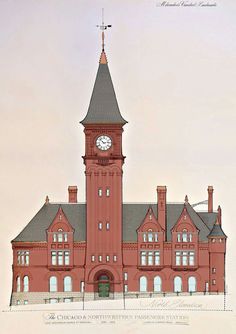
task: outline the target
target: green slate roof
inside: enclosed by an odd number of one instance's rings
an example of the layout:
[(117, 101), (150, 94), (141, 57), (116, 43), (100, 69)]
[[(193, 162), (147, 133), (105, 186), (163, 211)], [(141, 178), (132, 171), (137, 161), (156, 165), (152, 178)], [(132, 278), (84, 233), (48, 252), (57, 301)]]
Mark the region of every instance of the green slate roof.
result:
[[(54, 203), (44, 204), (44, 205), (17, 237), (13, 240), (14, 242), (27, 241), (31, 242), (46, 241), (46, 231), (55, 217), (60, 206), (61, 206), (69, 222), (74, 229), (74, 241), (86, 241), (86, 204), (76, 203), (77, 204), (65, 203), (67, 204)], [(136, 231), (142, 222), (146, 214), (150, 204), (146, 203), (123, 203), (123, 242), (137, 242), (137, 233)], [(213, 227), (218, 213), (205, 213), (203, 214), (195, 212), (191, 205), (187, 204), (187, 209), (190, 216), (199, 231), (199, 237), (201, 241), (206, 241), (211, 230), (215, 231)], [(171, 241), (171, 230), (181, 215), (184, 205), (183, 203), (175, 204), (167, 203), (167, 241)], [(152, 203), (151, 206), (155, 215), (157, 215), (157, 204)]]
[(217, 224), (214, 224), (214, 225), (209, 235), (207, 236), (210, 237), (220, 237), (218, 236), (222, 237), (227, 238), (227, 237), (223, 231), (221, 225)]
[(94, 86), (89, 106), (87, 114), (85, 118), (80, 122), (84, 125), (89, 124), (123, 124), (127, 123), (121, 115), (118, 105), (113, 85), (108, 66), (107, 64), (101, 64), (100, 62), (99, 66)]

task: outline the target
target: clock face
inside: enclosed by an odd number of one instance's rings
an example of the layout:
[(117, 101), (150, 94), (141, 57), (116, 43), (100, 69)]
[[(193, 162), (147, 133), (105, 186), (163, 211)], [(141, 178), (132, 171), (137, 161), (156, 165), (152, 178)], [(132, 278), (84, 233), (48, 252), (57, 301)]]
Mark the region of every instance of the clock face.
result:
[(105, 135), (101, 135), (103, 136), (99, 136), (96, 141), (96, 145), (100, 150), (104, 151), (108, 150), (111, 146), (112, 145), (112, 141), (111, 138)]

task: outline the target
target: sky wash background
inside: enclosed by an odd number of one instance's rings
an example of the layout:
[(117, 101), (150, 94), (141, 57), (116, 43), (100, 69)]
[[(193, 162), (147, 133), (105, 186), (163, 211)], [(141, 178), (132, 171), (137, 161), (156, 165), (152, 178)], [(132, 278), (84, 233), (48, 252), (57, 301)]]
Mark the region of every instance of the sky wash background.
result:
[[(229, 308), (233, 308), (236, 294), (235, 230), (236, 168), (236, 6), (233, 0), (217, 1), (217, 7), (165, 7), (155, 0), (102, 1), (56, 0), (0, 0), (0, 172), (0, 192), (1, 208), (0, 212), (1, 286), (0, 308), (6, 310), (10, 301), (12, 275), (11, 271), (12, 253), (10, 241), (23, 229), (44, 203), (47, 194), (52, 202), (67, 202), (67, 185), (78, 185), (78, 201), (85, 202), (85, 188), (84, 165), (81, 157), (84, 153), (84, 139), (83, 128), (80, 122), (86, 114), (96, 75), (101, 49), (101, 34), (96, 25), (101, 23), (101, 8), (105, 7), (105, 23), (113, 26), (106, 32), (105, 45), (109, 66), (121, 113), (129, 123), (124, 127), (123, 152), (126, 157), (124, 168), (124, 202), (157, 202), (156, 185), (167, 185), (167, 201), (172, 202), (182, 202), (187, 193), (191, 204), (207, 199), (207, 185), (214, 185), (214, 210), (220, 204), (222, 208), (224, 232), (228, 235), (226, 272), (229, 297)], [(38, 314), (16, 314), (0, 313), (2, 333), (17, 331), (17, 333), (64, 332), (59, 328), (45, 328)], [(191, 331), (200, 331), (207, 323), (209, 333), (226, 328), (228, 333), (233, 327), (234, 318), (231, 313), (192, 315)], [(142, 333), (145, 329), (133, 324), (132, 333)], [(174, 330), (182, 333), (191, 329), (181, 327)], [(69, 328), (72, 333), (77, 332), (79, 328)], [(113, 331), (118, 333), (122, 329), (114, 327)], [(129, 333), (125, 327), (122, 332)], [(111, 329), (104, 328), (105, 333)]]

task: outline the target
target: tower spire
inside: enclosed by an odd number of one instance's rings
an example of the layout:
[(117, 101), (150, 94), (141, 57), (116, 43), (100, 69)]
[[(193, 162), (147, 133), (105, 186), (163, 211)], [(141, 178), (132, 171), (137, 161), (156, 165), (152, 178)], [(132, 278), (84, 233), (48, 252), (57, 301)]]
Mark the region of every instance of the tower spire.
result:
[(102, 64), (107, 64), (107, 60), (105, 52), (105, 33), (104, 31), (108, 28), (112, 27), (112, 25), (105, 25), (104, 22), (104, 8), (102, 8), (102, 23), (101, 25), (97, 25), (97, 27), (99, 27), (102, 32), (102, 52), (101, 54), (99, 63)]

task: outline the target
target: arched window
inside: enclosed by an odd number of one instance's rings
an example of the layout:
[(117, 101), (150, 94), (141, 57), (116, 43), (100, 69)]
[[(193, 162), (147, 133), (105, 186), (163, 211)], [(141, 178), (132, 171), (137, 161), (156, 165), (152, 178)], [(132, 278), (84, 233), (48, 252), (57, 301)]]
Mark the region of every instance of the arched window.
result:
[(145, 276), (141, 276), (140, 279), (140, 292), (146, 292), (147, 290), (147, 278)]
[(153, 235), (152, 230), (149, 230), (148, 233), (148, 242), (153, 242)]
[(62, 229), (58, 229), (57, 239), (59, 239), (56, 241), (60, 242), (63, 242), (63, 230)]
[(24, 292), (28, 292), (29, 290), (29, 280), (28, 276), (24, 276), (23, 281), (23, 290)]
[(188, 241), (187, 236), (187, 231), (185, 228), (182, 233), (182, 240), (183, 242), (187, 242)]
[(177, 276), (174, 278), (174, 292), (182, 292), (182, 281), (181, 277)]
[(162, 288), (162, 281), (160, 277), (158, 276), (157, 275), (154, 279), (154, 292), (161, 292)]
[(188, 278), (188, 291), (191, 292), (196, 292), (197, 288), (196, 290), (196, 278), (192, 276)]
[(17, 276), (16, 280), (17, 286), (17, 292), (20, 292), (21, 290), (21, 283), (20, 276)]
[(66, 276), (65, 278), (64, 276), (64, 290), (65, 292), (69, 292), (72, 291), (72, 278), (70, 276)]
[(57, 278), (55, 276), (51, 276), (49, 282), (49, 291), (52, 292), (56, 292), (57, 290)]

